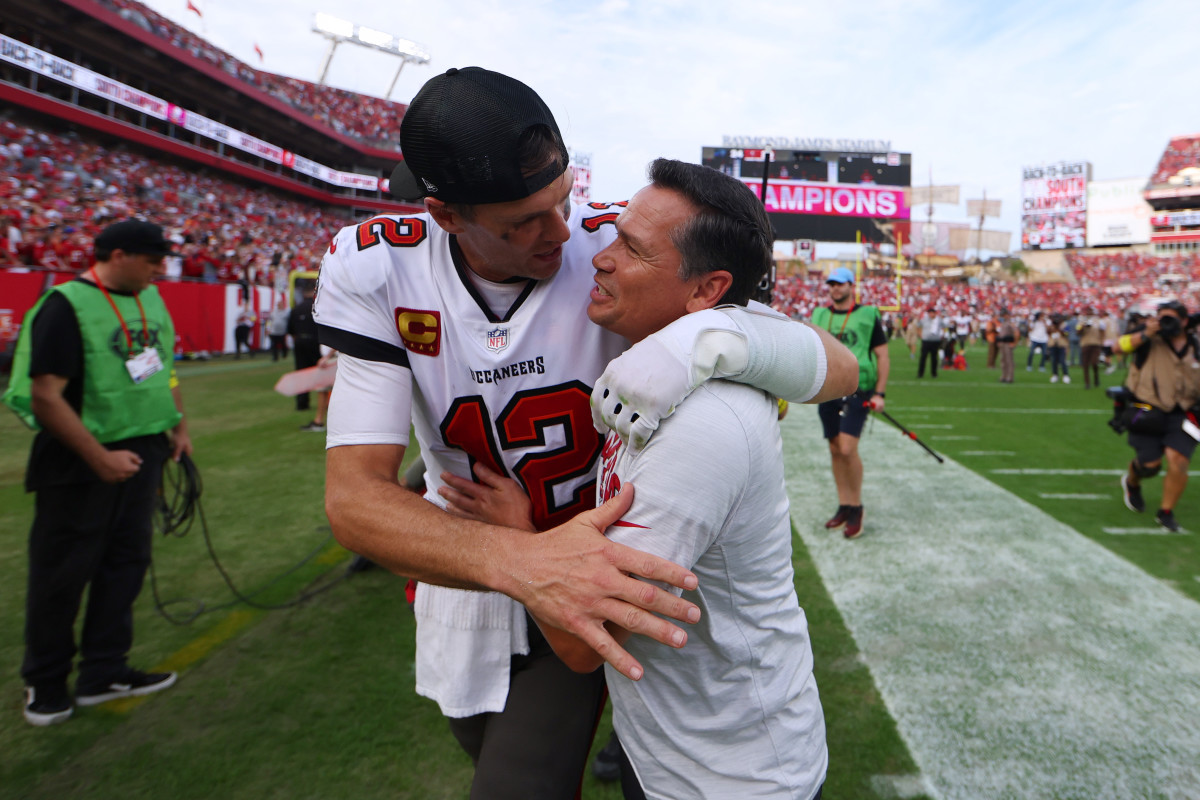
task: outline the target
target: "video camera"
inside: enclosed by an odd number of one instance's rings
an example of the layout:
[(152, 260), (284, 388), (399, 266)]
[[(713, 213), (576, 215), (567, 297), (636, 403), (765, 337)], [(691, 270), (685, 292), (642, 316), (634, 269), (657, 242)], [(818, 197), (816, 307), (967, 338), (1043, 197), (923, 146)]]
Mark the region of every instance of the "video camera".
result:
[(1134, 398), (1133, 393), (1123, 385), (1107, 387), (1105, 394), (1113, 401), (1113, 416), (1106, 422), (1117, 435), (1125, 433), (1128, 428), (1128, 419), (1127, 411)]

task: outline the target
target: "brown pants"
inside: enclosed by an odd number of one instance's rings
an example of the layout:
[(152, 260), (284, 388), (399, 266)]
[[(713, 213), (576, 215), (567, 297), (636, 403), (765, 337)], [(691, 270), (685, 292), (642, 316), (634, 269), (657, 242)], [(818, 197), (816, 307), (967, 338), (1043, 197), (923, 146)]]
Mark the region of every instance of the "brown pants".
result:
[(1090, 388), (1093, 383), (1098, 387), (1100, 385), (1099, 374), (1099, 364), (1102, 347), (1101, 345), (1088, 345), (1081, 348), (1081, 362), (1084, 378), (1084, 384), (1085, 388)]
[(1014, 378), (1014, 343), (999, 343), (998, 348), (1001, 365), (1001, 382), (1012, 383)]
[(991, 341), (987, 342), (987, 356), (986, 367), (990, 369), (995, 367), (998, 350), (997, 342)]

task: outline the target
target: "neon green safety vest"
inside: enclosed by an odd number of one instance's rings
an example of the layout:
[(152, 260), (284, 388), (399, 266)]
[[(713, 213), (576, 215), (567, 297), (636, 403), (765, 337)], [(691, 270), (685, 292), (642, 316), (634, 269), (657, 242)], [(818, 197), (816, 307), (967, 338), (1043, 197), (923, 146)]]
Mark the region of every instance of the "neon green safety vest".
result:
[[(51, 292), (58, 292), (71, 303), (79, 325), (83, 347), (83, 384), (81, 418), (85, 427), (102, 443), (165, 432), (176, 426), (181, 418), (171, 393), (174, 333), (172, 320), (156, 288), (151, 285), (137, 296), (109, 293), (133, 339), (135, 355), (149, 344), (157, 349), (165, 368), (139, 383), (134, 383), (124, 364), (130, 352), (126, 334), (103, 292), (91, 284), (76, 280), (55, 287)], [(29, 374), (31, 354), (30, 338), (33, 321), (49, 292), (25, 316), (16, 347), (10, 384), (2, 399), (31, 428), (40, 429), (32, 411), (32, 380)], [(139, 298), (145, 311), (146, 330), (137, 302)]]
[(823, 306), (814, 310), (812, 318), (813, 325), (824, 329), (831, 333), (853, 353), (859, 363), (859, 391), (874, 391), (878, 374), (876, 362), (871, 347), (871, 339), (876, 323), (880, 316), (877, 307), (857, 305), (846, 314), (833, 312), (831, 308)]

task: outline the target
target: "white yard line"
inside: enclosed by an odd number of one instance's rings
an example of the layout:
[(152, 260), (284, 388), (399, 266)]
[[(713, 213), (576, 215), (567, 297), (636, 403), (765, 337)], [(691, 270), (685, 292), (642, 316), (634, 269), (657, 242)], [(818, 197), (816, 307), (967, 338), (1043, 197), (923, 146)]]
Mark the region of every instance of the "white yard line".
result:
[(1040, 414), (1045, 415), (1078, 415), (1112, 414), (1111, 408), (1101, 409), (1038, 408), (992, 408), (970, 407), (905, 407), (904, 411), (939, 413), (980, 413), (1034, 415)]
[[(950, 800), (1022, 797), (1110, 799), (1200, 797), (1200, 605), (1100, 545), (954, 461), (940, 465), (904, 438), (868, 432), (860, 442), (865, 464), (865, 529), (862, 538), (851, 542), (822, 526), (837, 503), (816, 411), (802, 405), (783, 422), (792, 516), (933, 797)], [(814, 642), (818, 664), (822, 661), (821, 641)]]
[(1098, 500), (1109, 499), (1110, 495), (1091, 493), (1039, 493), (1039, 497), (1046, 499), (1083, 500)]
[(961, 456), (1012, 456), (1016, 455), (1016, 451), (997, 451), (975, 450), (964, 450), (957, 454)]
[[(1013, 468), (997, 468), (989, 470), (991, 474), (1015, 475), (1048, 476), (1052, 475), (1073, 476), (1102, 475), (1119, 476), (1125, 474), (1125, 469), (1090, 469), (1086, 468), (1074, 469)], [(1199, 471), (1189, 471), (1189, 476), (1200, 475)]]
[(1114, 535), (1186, 535), (1188, 531), (1184, 530), (1177, 533), (1173, 533), (1159, 526), (1144, 526), (1142, 527), (1103, 527), (1102, 531), (1107, 534)]
[(947, 441), (977, 441), (981, 437), (968, 435), (934, 435), (928, 438), (932, 440)]

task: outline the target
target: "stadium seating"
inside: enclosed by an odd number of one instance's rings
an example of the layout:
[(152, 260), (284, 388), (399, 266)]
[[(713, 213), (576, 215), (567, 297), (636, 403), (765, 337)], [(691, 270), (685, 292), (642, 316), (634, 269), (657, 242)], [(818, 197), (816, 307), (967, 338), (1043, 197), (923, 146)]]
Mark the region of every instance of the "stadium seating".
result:
[(370, 145), (399, 151), (399, 127), (407, 105), (278, 75), (255, 69), (135, 0), (97, 0), (100, 4), (197, 58), (204, 60), (253, 87), (286, 103), (339, 132)]
[(1182, 169), (1189, 167), (1200, 167), (1200, 135), (1175, 137), (1170, 141), (1153, 172), (1150, 184), (1155, 185), (1163, 184)]
[(311, 204), (262, 188), (195, 171), (121, 147), (110, 148), (87, 138), (3, 121), (0, 130), (0, 265), (35, 267), (57, 270), (81, 270), (91, 266), (90, 240), (107, 222), (139, 214), (162, 224), (182, 255), (178, 278), (214, 281), (245, 281), (272, 286), (282, 270), (318, 268), (322, 254), (333, 234), (352, 219), (348, 211)]

